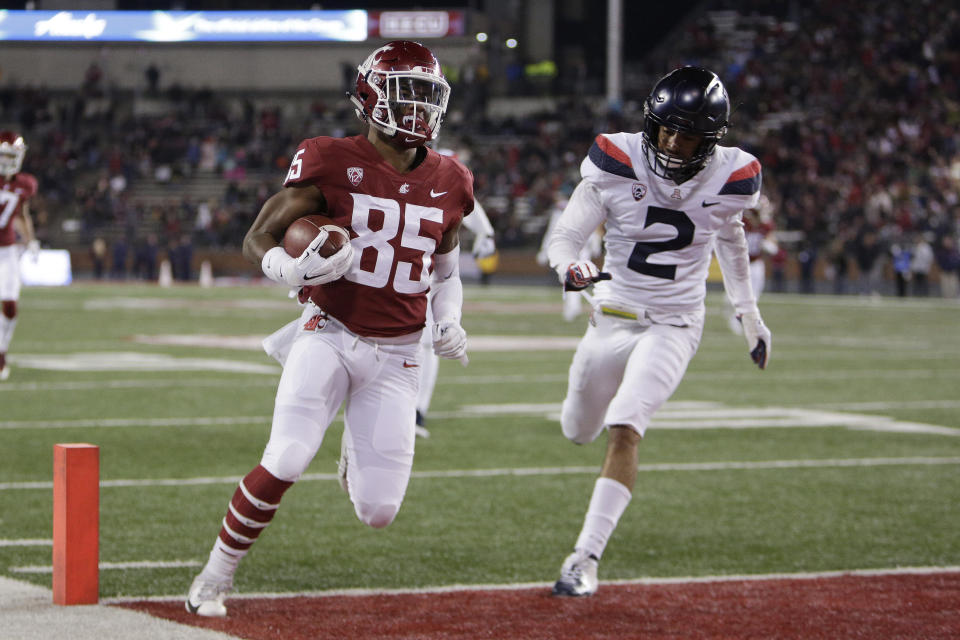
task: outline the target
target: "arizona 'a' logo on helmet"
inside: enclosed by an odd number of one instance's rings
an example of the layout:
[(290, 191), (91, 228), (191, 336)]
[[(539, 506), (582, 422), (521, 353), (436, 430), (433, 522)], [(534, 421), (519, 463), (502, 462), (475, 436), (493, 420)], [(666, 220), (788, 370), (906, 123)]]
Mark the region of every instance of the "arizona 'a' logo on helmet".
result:
[(359, 117), (403, 146), (410, 148), (424, 145), (437, 137), (448, 104), (450, 89), (437, 59), (429, 49), (418, 43), (410, 41), (393, 41), (375, 50), (358, 68), (355, 92), (350, 96)]
[(0, 132), (0, 174), (8, 178), (20, 172), (24, 160), (25, 154), (27, 148), (22, 137), (13, 131), (5, 130)]
[[(690, 66), (676, 69), (659, 80), (644, 103), (644, 116), (643, 146), (648, 165), (655, 174), (681, 183), (699, 172), (711, 158), (717, 143), (726, 133), (729, 122), (730, 109), (727, 91), (718, 76), (709, 70), (699, 67)], [(658, 149), (658, 139), (661, 126), (685, 133), (700, 136), (702, 140), (690, 159), (678, 158)]]

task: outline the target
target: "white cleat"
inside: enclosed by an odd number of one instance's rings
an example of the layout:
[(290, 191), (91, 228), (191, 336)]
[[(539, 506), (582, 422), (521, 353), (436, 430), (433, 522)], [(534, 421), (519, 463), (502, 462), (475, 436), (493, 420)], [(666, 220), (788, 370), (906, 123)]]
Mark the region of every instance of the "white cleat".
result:
[(196, 577), (191, 585), (185, 605), (187, 611), (197, 615), (211, 617), (225, 617), (228, 612), (223, 602), (225, 597), (232, 589), (232, 580), (218, 581), (204, 578), (202, 574)]
[(556, 596), (568, 596), (577, 597), (594, 595), (598, 587), (598, 580), (597, 575), (598, 559), (593, 555), (580, 550), (576, 550), (566, 558), (561, 568), (561, 576), (554, 585), (552, 594)]
[(1, 368), (0, 369), (0, 381), (4, 381), (8, 379), (10, 375), (10, 368), (5, 366)]

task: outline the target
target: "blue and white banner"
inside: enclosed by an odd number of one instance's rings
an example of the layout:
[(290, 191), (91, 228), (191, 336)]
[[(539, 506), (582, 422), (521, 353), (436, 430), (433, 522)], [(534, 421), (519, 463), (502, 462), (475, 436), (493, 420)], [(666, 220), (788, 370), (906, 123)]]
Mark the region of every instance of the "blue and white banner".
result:
[(328, 10), (306, 11), (45, 11), (0, 10), (0, 41), (70, 41), (93, 42), (116, 41), (165, 42), (232, 42), (249, 41), (272, 42), (295, 41), (364, 41), (368, 36), (367, 12), (363, 10), (336, 11)]

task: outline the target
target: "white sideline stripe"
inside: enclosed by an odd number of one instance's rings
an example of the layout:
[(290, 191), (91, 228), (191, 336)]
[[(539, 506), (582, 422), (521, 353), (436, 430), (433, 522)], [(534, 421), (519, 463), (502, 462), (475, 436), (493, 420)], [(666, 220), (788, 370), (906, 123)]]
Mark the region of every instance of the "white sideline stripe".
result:
[[(960, 464), (960, 456), (954, 457), (934, 457), (810, 459), (761, 461), (644, 464), (638, 466), (638, 472), (674, 472), (821, 468), (835, 467), (839, 468), (885, 466), (928, 466)], [(414, 471), (411, 477), (421, 479), (452, 478), (484, 478), (488, 477), (596, 474), (600, 471), (600, 466), (565, 466), (559, 467), (525, 468), (496, 468), (490, 469)], [(225, 476), (176, 479), (139, 479), (105, 480), (100, 482), (100, 488), (150, 487), (169, 486), (192, 486), (218, 484), (239, 484), (242, 476)], [(0, 491), (38, 489), (52, 489), (53, 483), (49, 481), (0, 483)], [(298, 482), (339, 480), (337, 473), (309, 473), (303, 475)]]
[(54, 540), (50, 539), (0, 539), (0, 547), (15, 547), (38, 546), (52, 546)]
[[(896, 420), (889, 416), (820, 410), (798, 407), (727, 407), (718, 403), (677, 402), (666, 405), (652, 420), (651, 427), (658, 429), (708, 429), (801, 428), (838, 427), (883, 432), (916, 433), (960, 437), (960, 428)], [(270, 416), (204, 417), (158, 418), (125, 418), (37, 421), (0, 421), (0, 429), (112, 428), (117, 427), (170, 427), (250, 424), (268, 424), (273, 420)], [(513, 403), (493, 405), (466, 405), (457, 410), (432, 414), (435, 419), (473, 419), (509, 415), (543, 418), (559, 422), (560, 403)]]
[[(671, 577), (661, 577), (600, 581), (600, 585), (661, 585), (786, 580), (811, 580), (847, 577), (877, 577), (903, 575), (935, 575), (960, 572), (960, 566), (940, 567), (901, 567), (874, 569), (859, 569), (811, 572)], [(505, 583), (464, 585), (458, 584), (418, 588), (378, 589), (355, 588), (289, 593), (266, 592), (262, 593), (242, 593), (230, 595), (230, 599), (275, 599), (299, 597), (318, 598), (344, 596), (403, 595), (448, 593), (482, 591), (503, 591), (548, 588), (554, 584), (550, 582)], [(101, 599), (104, 604), (144, 601), (158, 601), (183, 600), (182, 594), (163, 596), (147, 596), (141, 597), (129, 596)]]
[(170, 388), (180, 387), (189, 388), (199, 387), (230, 388), (253, 386), (264, 386), (277, 387), (277, 381), (273, 378), (252, 378), (244, 377), (233, 380), (199, 379), (153, 380), (128, 380), (80, 381), (8, 383), (0, 385), (0, 391), (81, 391), (111, 389)]
[[(197, 567), (202, 566), (202, 562), (194, 560), (178, 560), (176, 561), (142, 561), (120, 562), (100, 562), (97, 567), (101, 570), (149, 569), (181, 568), (188, 567)], [(9, 567), (9, 571), (13, 573), (28, 574), (49, 574), (53, 572), (53, 566), (36, 565), (30, 566)]]
[(91, 427), (134, 427), (197, 426), (226, 425), (265, 423), (269, 425), (273, 416), (237, 416), (231, 417), (162, 418), (130, 418), (67, 420), (39, 421), (0, 421), (0, 429), (45, 429)]
[[(76, 382), (6, 383), (0, 386), (0, 392), (47, 391), (76, 391), (149, 388), (194, 388), (198, 387), (229, 388), (252, 386), (263, 386), (276, 387), (277, 381), (274, 376), (260, 378), (239, 378), (231, 381), (203, 379), (157, 380), (117, 380)], [(833, 370), (804, 373), (769, 372), (781, 381), (811, 381), (831, 379), (841, 380), (895, 378), (899, 380), (956, 377), (960, 370), (924, 370), (872, 371)], [(567, 381), (567, 374), (557, 374), (536, 375), (446, 375), (438, 384), (443, 385), (516, 384), (549, 384)], [(907, 408), (956, 408), (960, 402), (947, 400), (938, 405), (928, 405), (909, 402), (833, 404), (817, 405), (837, 408), (850, 407)], [(685, 377), (693, 380), (742, 379), (755, 379), (756, 374), (752, 371), (738, 372), (688, 372)]]

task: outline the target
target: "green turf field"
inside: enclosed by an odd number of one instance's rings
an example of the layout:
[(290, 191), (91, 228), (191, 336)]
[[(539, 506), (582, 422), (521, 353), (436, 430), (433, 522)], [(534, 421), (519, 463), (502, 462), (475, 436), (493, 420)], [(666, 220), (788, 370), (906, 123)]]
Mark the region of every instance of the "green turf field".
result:
[[(743, 341), (727, 329), (719, 294), (710, 294), (704, 341), (675, 397), (655, 420), (641, 449), (641, 469), (634, 498), (603, 557), (600, 580), (658, 577), (960, 565), (960, 393), (960, 306), (941, 301), (764, 295), (761, 308), (774, 336), (772, 367), (763, 373), (750, 364)], [(90, 442), (101, 447), (101, 597), (182, 595), (207, 554), (237, 480), (257, 463), (267, 437), (279, 367), (256, 347), (256, 341), (299, 313), (281, 288), (80, 285), (55, 289), (25, 289), (11, 355), (13, 374), (0, 390), (0, 575), (51, 585), (52, 446), (64, 442)], [(288, 492), (277, 517), (241, 566), (235, 585), (242, 593), (552, 581), (576, 537), (603, 452), (603, 440), (579, 447), (563, 439), (556, 419), (573, 348), (525, 350), (513, 343), (501, 350), (471, 350), (469, 369), (444, 360), (428, 426), (433, 437), (420, 439), (407, 499), (395, 523), (381, 531), (361, 526), (334, 478), (342, 423), (335, 422), (306, 477)], [(587, 321), (563, 322), (556, 288), (467, 286), (465, 327), (478, 346), (498, 345), (492, 336), (577, 338)]]

